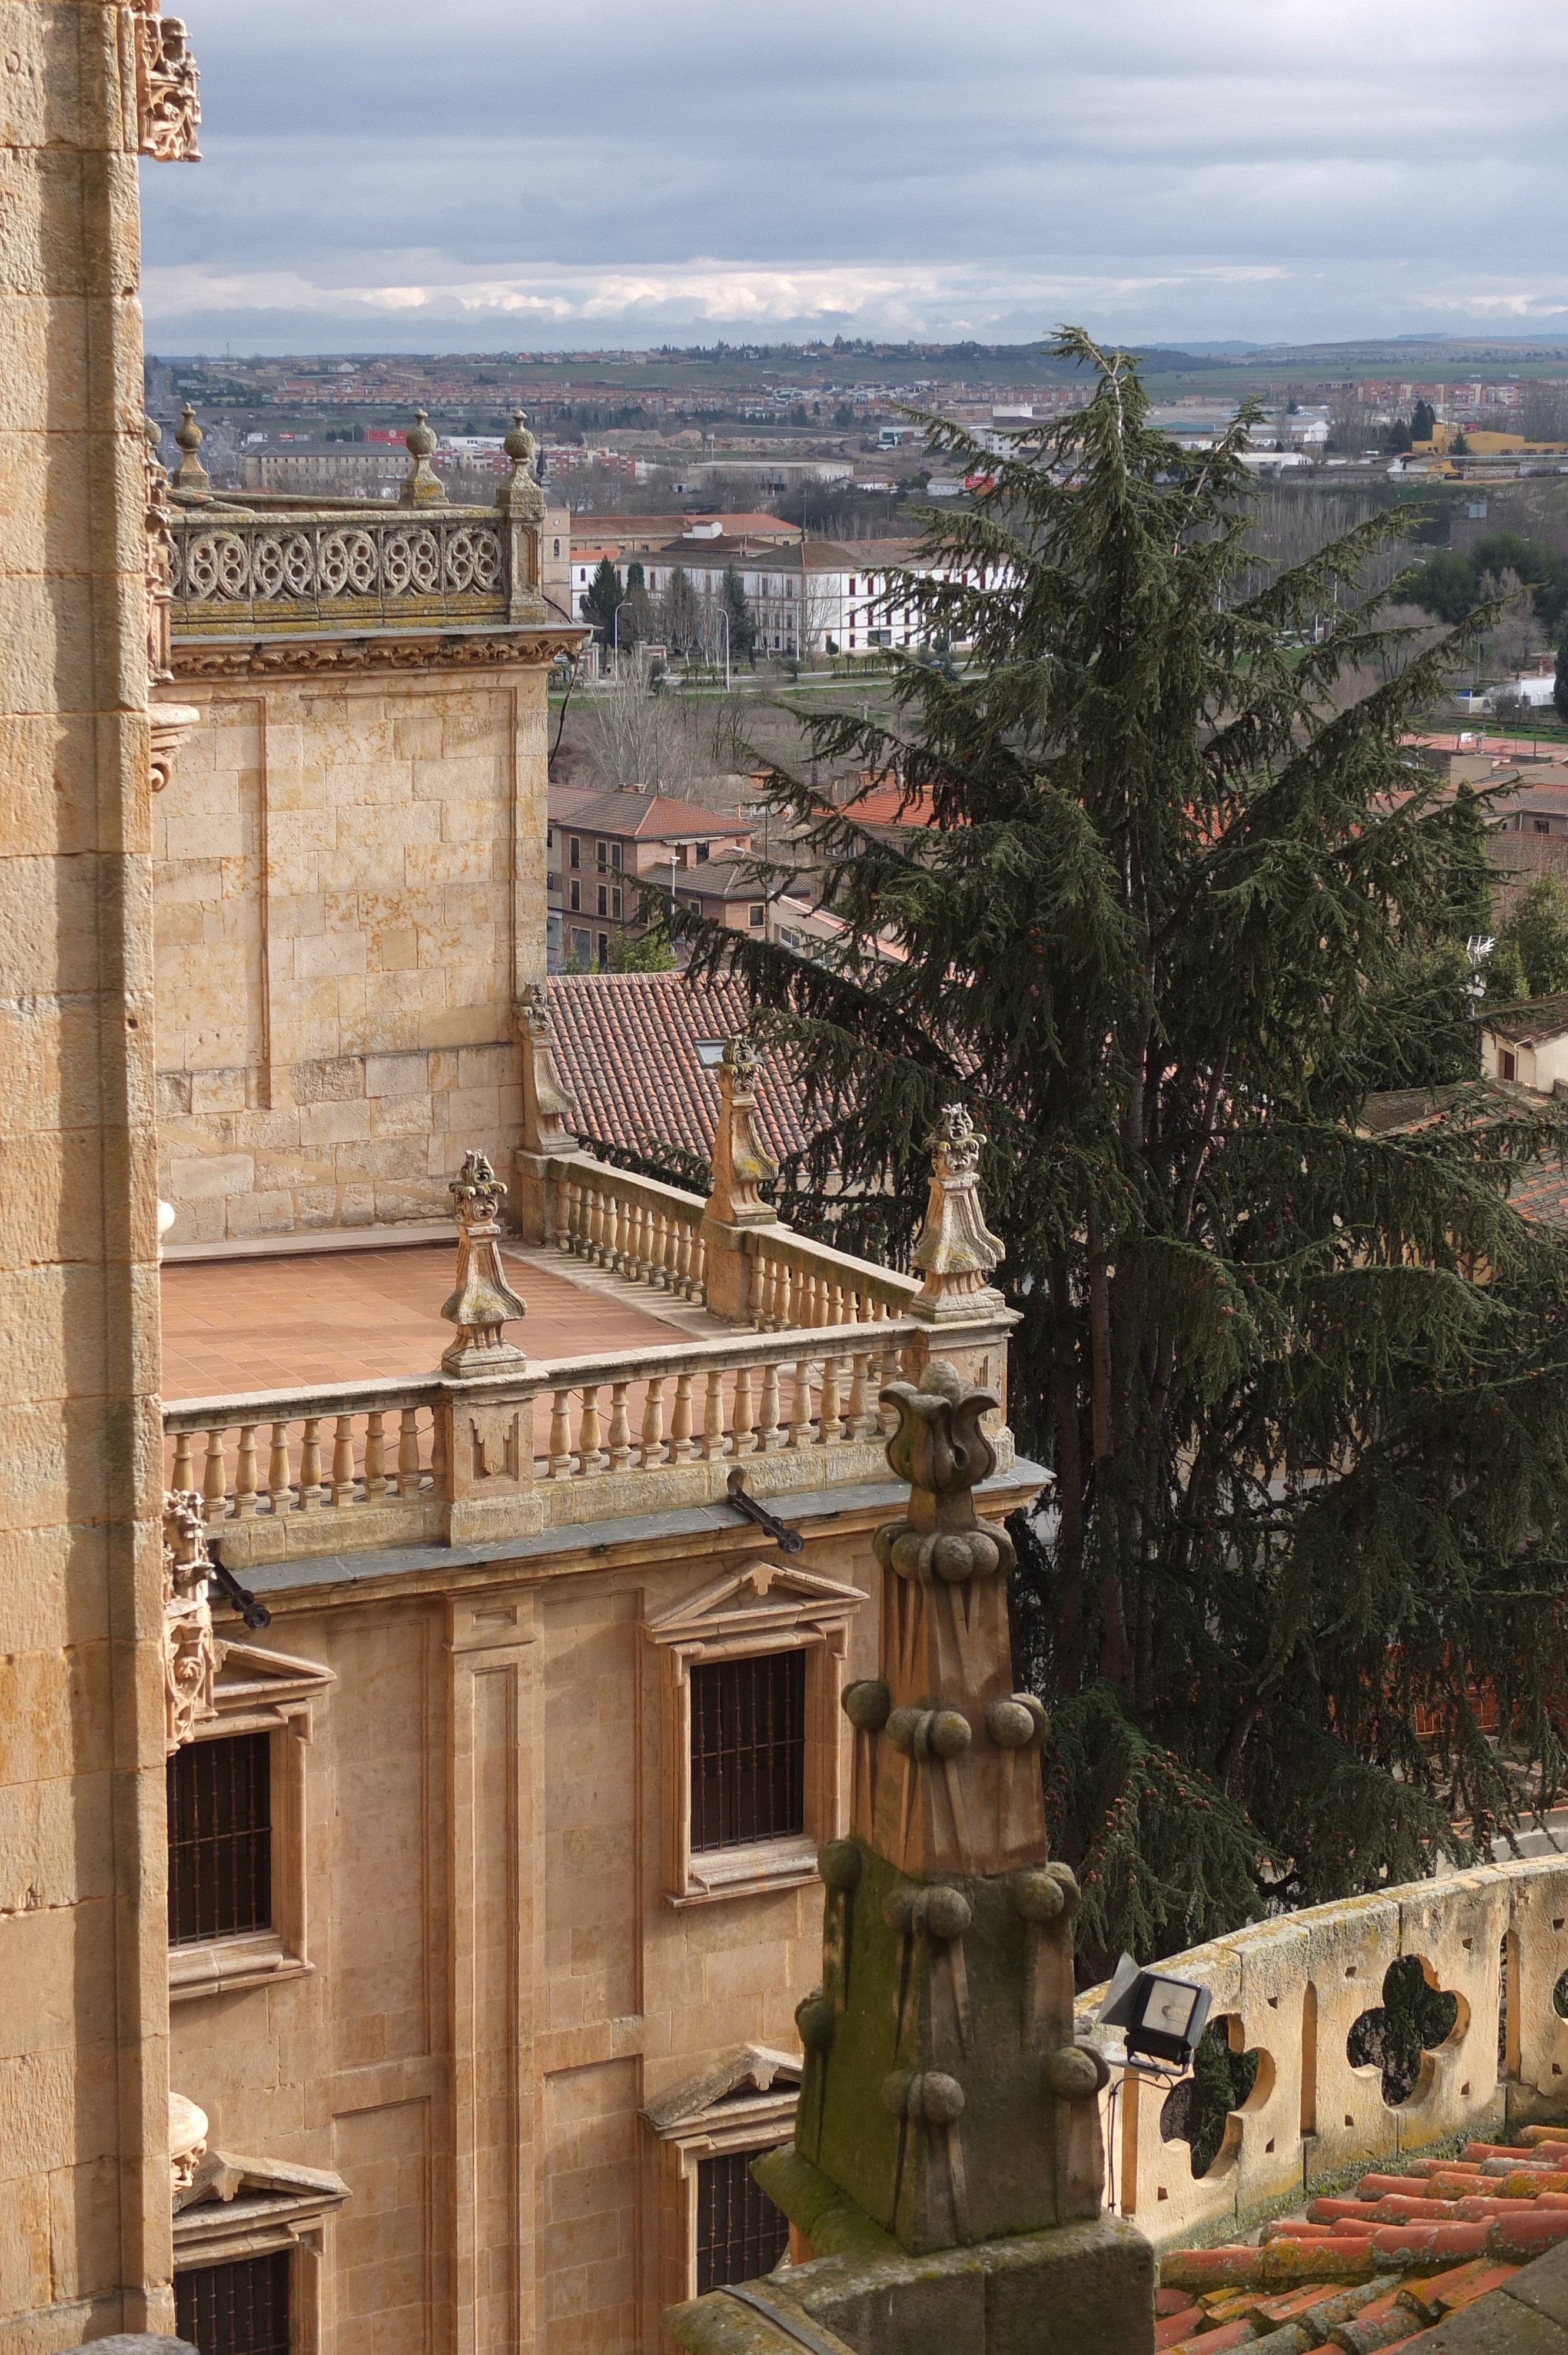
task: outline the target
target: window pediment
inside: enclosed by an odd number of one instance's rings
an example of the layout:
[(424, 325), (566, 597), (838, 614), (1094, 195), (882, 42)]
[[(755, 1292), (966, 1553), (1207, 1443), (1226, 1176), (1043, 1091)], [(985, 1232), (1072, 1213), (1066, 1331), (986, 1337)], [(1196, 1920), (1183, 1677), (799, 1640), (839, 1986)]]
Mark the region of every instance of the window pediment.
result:
[(796, 1641), (823, 1639), (844, 1629), (867, 1599), (862, 1590), (789, 1565), (758, 1561), (729, 1572), (647, 1623), (650, 1640), (663, 1646), (707, 1651), (738, 1639), (747, 1649)]
[(709, 2070), (643, 2106), (642, 2118), (662, 2140), (705, 2137), (742, 2126), (749, 2133), (776, 2125), (784, 2130), (792, 2119), (804, 2065), (801, 2057), (755, 2045), (745, 2045), (721, 2056)]
[(240, 2156), (210, 2149), (197, 2165), (191, 2185), (175, 2195), (174, 2238), (176, 2262), (220, 2262), (235, 2243), (249, 2251), (264, 2245), (282, 2246), (342, 2206), (350, 2196), (350, 2187), (334, 2172), (282, 2161)]

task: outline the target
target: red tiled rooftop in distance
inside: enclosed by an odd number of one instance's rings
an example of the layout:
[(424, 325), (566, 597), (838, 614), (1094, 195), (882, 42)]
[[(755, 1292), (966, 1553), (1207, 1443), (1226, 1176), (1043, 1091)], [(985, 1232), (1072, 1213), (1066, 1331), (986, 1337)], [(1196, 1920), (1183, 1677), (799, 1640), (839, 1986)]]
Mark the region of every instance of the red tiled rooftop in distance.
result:
[[(455, 1330), (439, 1314), (455, 1277), (455, 1247), (448, 1242), (426, 1246), (165, 1265), (161, 1272), (164, 1400), (224, 1398), (266, 1391), (361, 1380), (397, 1380), (434, 1371)], [(507, 1337), (535, 1360), (668, 1343), (678, 1337), (668, 1322), (508, 1254), (505, 1263), (512, 1285), (527, 1303), (527, 1318), (507, 1327)]]

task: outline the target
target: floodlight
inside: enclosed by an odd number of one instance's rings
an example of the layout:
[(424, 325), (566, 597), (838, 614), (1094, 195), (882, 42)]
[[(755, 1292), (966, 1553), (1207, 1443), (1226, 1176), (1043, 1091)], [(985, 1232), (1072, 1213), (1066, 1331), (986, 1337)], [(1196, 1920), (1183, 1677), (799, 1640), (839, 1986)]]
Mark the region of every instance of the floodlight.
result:
[(1156, 2063), (1186, 2069), (1206, 2024), (1212, 2003), (1211, 1990), (1153, 1970), (1142, 1969), (1124, 1953), (1097, 2018), (1099, 2023), (1122, 2028), (1128, 2064), (1135, 2067), (1140, 2055)]

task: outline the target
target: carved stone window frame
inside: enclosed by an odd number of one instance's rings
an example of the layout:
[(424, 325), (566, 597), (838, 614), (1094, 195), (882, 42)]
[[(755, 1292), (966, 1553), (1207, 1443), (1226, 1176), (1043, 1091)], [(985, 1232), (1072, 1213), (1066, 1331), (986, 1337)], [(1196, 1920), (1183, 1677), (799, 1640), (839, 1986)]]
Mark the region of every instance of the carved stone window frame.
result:
[[(350, 2196), (350, 2186), (331, 2172), (212, 2154), (202, 2164), (195, 2185), (173, 2215), (174, 2268), (175, 2275), (287, 2252), (290, 2256), (290, 2355), (321, 2355), (326, 2340), (322, 2312), (327, 2269), (324, 2227)], [(216, 2184), (221, 2191), (217, 2200), (208, 2196)]]
[[(665, 1785), (667, 1901), (677, 1908), (810, 1884), (815, 1880), (818, 1850), (844, 1828), (843, 1722), (840, 1707), (851, 1626), (868, 1597), (860, 1590), (789, 1565), (756, 1561), (723, 1576), (645, 1624), (644, 1636), (661, 1661)], [(794, 1649), (805, 1654), (805, 1741), (802, 1834), (694, 1854), (691, 1843), (691, 1669), (698, 1665), (774, 1655)]]
[(308, 1947), (306, 1849), (307, 1821), (306, 1769), (315, 1704), (336, 1677), (320, 1663), (242, 1643), (224, 1642), (222, 1661), (212, 1690), (216, 1715), (198, 1723), (191, 1738), (197, 1742), (262, 1732), (269, 1733), (272, 1925), (265, 1929), (169, 1947), (169, 2002), (270, 1985), (314, 1973)]
[(645, 2106), (641, 2115), (656, 2138), (655, 2170), (661, 2307), (680, 2303), (696, 2296), (699, 2165), (703, 2160), (743, 2151), (763, 2151), (789, 2139), (793, 2133), (803, 2060), (762, 2047), (748, 2046), (726, 2056), (704, 2077)]

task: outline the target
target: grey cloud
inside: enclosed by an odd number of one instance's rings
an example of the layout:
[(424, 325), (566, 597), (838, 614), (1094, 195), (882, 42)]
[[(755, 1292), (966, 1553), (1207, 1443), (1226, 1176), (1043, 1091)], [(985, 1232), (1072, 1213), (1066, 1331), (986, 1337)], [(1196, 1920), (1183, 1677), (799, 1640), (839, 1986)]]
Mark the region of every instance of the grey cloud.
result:
[(1430, 0), (1418, 26), (1390, 0), (1195, 0), (1179, 12), (1142, 0), (996, 4), (970, 28), (931, 0), (850, 9), (806, 0), (786, 16), (673, 0), (662, 12), (611, 0), (589, 16), (524, 25), (496, 0), (449, 0), (438, 17), (405, 0), (340, 0), (327, 14), (299, 0), (192, 0), (191, 32), (204, 72), (203, 165), (144, 169), (146, 304), (152, 346), (515, 346), (673, 332), (1039, 333), (1075, 294), (1092, 325), (1124, 334), (1302, 336), (1417, 330), (1492, 317), (1499, 301), (1523, 303), (1520, 326), (1563, 308), (1561, 95), (1568, 62), (1568, 15), (1549, 0)]

